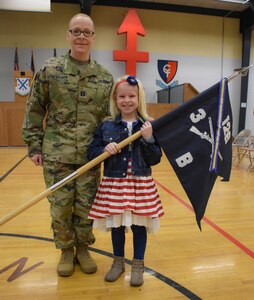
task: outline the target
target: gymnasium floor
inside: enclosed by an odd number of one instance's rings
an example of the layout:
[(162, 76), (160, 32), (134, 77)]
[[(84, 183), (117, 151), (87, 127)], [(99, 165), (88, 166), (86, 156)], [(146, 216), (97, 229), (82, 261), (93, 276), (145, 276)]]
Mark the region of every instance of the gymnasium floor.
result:
[[(103, 278), (111, 263), (112, 249), (109, 233), (94, 231), (97, 240), (91, 248), (91, 253), (98, 265), (98, 271), (94, 274), (88, 275), (81, 272), (79, 266), (75, 266), (75, 273), (69, 278), (57, 277), (56, 268), (60, 253), (55, 249), (50, 228), (49, 205), (45, 198), (0, 227), (0, 300), (22, 299), (73, 300), (85, 299), (89, 300), (112, 299), (144, 299), (148, 300), (181, 299), (230, 300), (238, 299), (250, 300), (254, 299), (254, 172), (248, 172), (246, 160), (238, 167), (232, 169), (230, 182), (222, 182), (218, 179), (212, 192), (202, 224), (202, 232), (199, 231), (190, 203), (167, 159), (164, 156), (162, 162), (153, 168), (153, 173), (166, 214), (161, 220), (161, 229), (157, 234), (149, 235), (145, 261), (144, 285), (137, 288), (129, 286), (132, 252), (132, 233), (127, 233), (126, 250), (126, 271), (115, 283), (105, 283)], [(45, 190), (41, 168), (33, 166), (28, 157), (21, 161), (26, 154), (26, 148), (0, 148), (0, 218), (13, 211)], [(19, 165), (11, 172), (11, 168), (20, 161)]]

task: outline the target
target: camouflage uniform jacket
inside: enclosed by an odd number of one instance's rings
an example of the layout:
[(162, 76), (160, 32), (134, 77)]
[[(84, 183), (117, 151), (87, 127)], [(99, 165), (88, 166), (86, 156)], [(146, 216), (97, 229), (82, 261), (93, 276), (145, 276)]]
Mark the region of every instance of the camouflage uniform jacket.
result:
[[(113, 82), (112, 75), (104, 68), (91, 59), (89, 62), (84, 73), (80, 73), (77, 66), (71, 62), (69, 52), (66, 55), (50, 59), (40, 70), (35, 76), (30, 95), (27, 102), (25, 116), (23, 124), (22, 133), (23, 139), (28, 146), (29, 157), (35, 154), (42, 154), (44, 160), (57, 161), (62, 163), (83, 164), (87, 162), (87, 149), (92, 139), (93, 133), (106, 115), (108, 115), (108, 106), (110, 93)], [(45, 125), (43, 127), (43, 121), (46, 116)]]

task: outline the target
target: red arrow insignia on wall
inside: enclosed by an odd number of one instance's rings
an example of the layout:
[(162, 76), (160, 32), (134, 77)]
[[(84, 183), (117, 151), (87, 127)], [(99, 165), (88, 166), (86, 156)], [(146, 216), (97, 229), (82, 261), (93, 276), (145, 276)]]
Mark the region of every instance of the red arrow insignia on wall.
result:
[(137, 35), (145, 36), (145, 31), (141, 22), (135, 10), (136, 9), (130, 9), (127, 15), (119, 28), (117, 33), (120, 34), (126, 33), (126, 50), (113, 50), (113, 59), (116, 61), (126, 61), (126, 74), (136, 76), (136, 62), (149, 62), (149, 53), (145, 52), (137, 51)]

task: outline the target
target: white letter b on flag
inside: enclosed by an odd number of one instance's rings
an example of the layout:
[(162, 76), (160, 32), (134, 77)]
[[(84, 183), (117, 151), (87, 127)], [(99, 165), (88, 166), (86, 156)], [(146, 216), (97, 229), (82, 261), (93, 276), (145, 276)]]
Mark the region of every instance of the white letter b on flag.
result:
[(192, 163), (193, 159), (193, 158), (190, 152), (187, 152), (187, 153), (183, 155), (176, 159), (176, 162), (179, 167), (182, 168), (191, 163)]

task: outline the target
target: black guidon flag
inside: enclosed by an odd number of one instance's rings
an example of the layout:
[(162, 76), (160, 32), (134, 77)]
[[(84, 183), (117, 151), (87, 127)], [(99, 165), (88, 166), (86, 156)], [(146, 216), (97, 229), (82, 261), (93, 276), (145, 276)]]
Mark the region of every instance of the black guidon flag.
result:
[(201, 231), (201, 221), (204, 215), (210, 195), (217, 177), (221, 176), (223, 181), (229, 181), (231, 171), (232, 155), (232, 114), (228, 90), (228, 83), (227, 79), (222, 79), (221, 81), (181, 105), (175, 109), (152, 122), (154, 134), (173, 168), (189, 199), (193, 207), (196, 217), (197, 223)]

